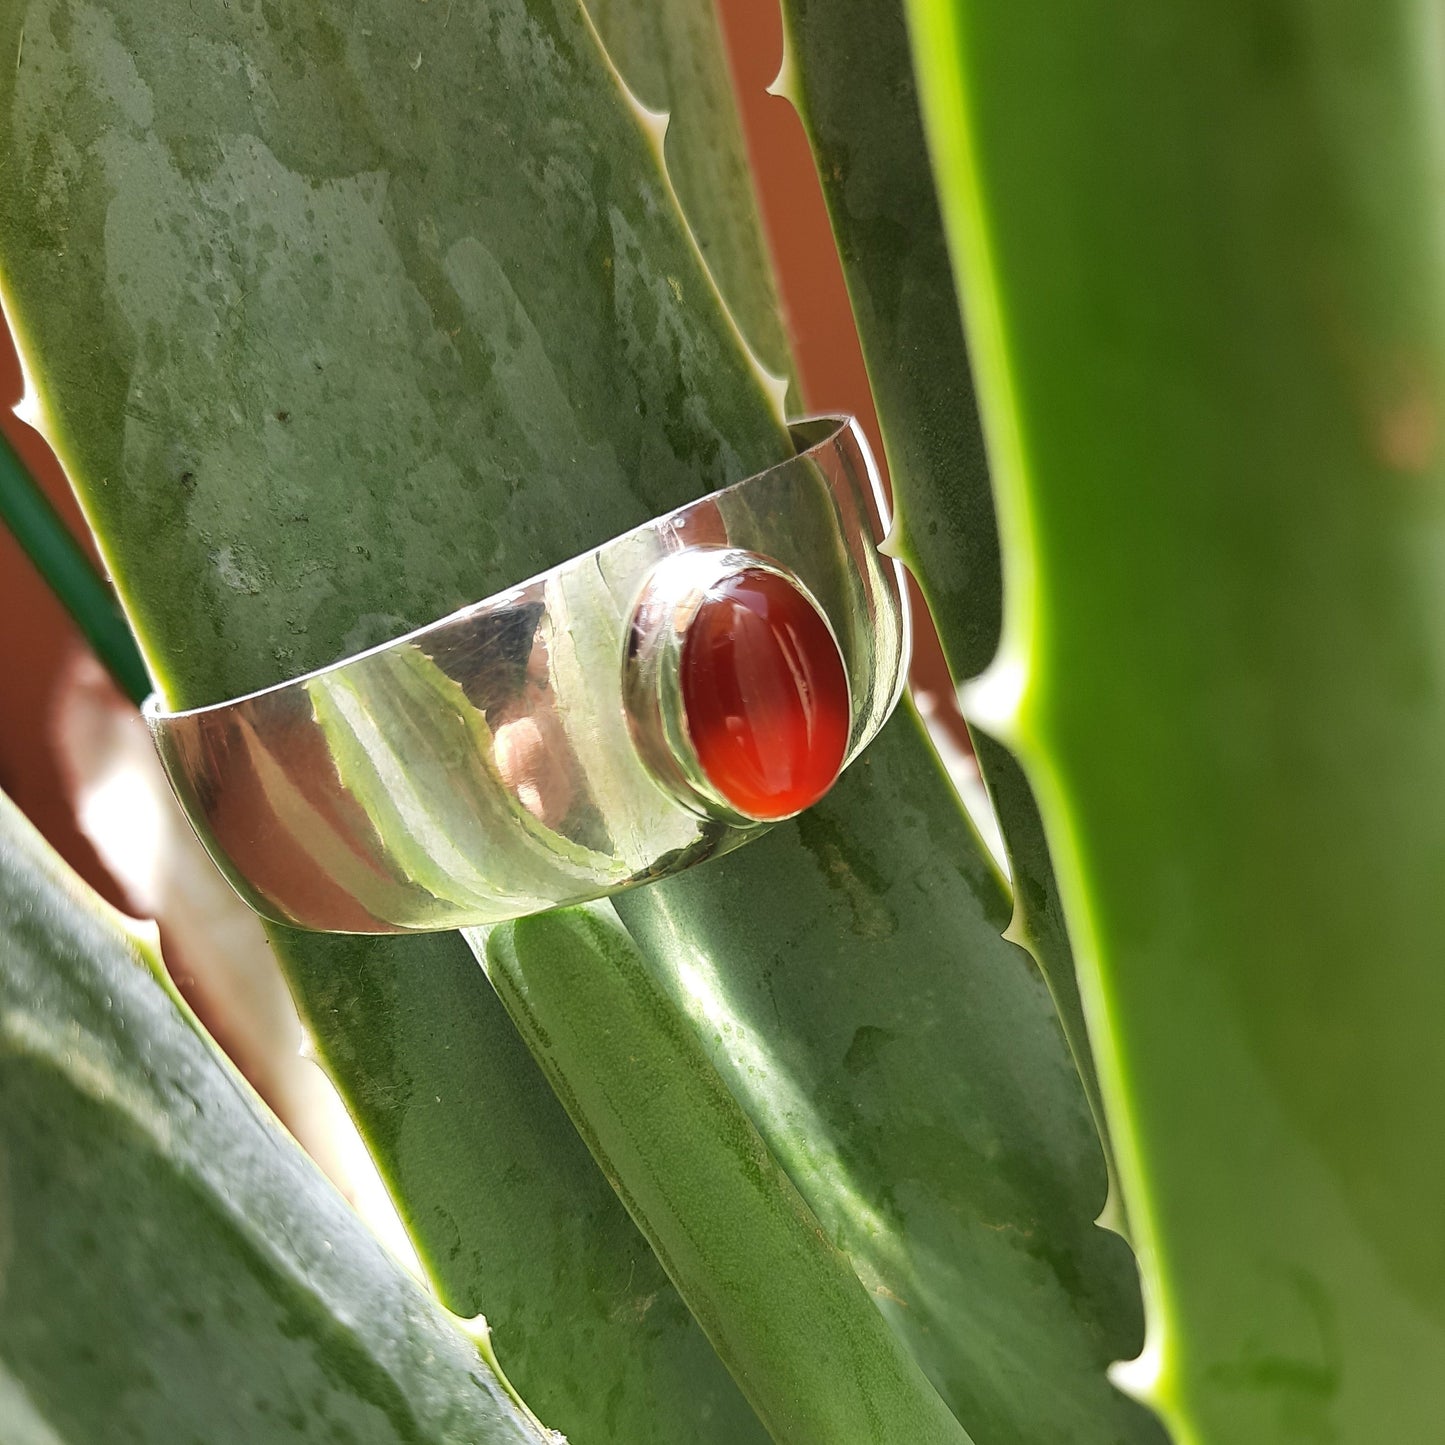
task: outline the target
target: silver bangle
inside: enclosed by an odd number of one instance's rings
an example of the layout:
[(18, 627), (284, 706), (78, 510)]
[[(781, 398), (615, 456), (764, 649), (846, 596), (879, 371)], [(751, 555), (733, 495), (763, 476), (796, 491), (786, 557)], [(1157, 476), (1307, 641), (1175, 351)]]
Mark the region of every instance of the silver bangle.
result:
[(419, 932), (485, 924), (599, 897), (679, 871), (738, 846), (815, 800), (878, 731), (901, 695), (911, 636), (900, 567), (876, 551), (889, 523), (875, 464), (856, 422), (834, 416), (794, 426), (799, 455), (412, 633), (303, 676), (222, 704), (169, 713), (153, 695), (142, 709), (173, 787), (201, 841), (242, 898), (262, 916), (305, 929), (347, 933)]

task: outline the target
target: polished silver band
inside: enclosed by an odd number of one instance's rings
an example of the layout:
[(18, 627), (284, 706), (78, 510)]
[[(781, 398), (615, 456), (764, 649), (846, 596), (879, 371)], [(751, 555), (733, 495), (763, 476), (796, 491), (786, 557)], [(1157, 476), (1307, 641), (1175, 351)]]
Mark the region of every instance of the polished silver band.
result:
[(728, 802), (699, 766), (676, 687), (677, 650), (698, 602), (719, 577), (759, 570), (788, 579), (825, 619), (847, 674), (847, 764), (878, 731), (901, 695), (909, 648), (909, 622), (899, 566), (876, 551), (889, 523), (876, 468), (856, 422), (825, 417), (793, 427), (797, 456), (401, 638), (266, 690), (217, 705), (172, 714), (151, 697), (143, 710), (172, 784), (200, 839), (242, 898), (264, 917), (307, 929), (347, 933), (394, 933), (486, 924), (604, 895), (676, 872), (740, 845), (770, 825)]

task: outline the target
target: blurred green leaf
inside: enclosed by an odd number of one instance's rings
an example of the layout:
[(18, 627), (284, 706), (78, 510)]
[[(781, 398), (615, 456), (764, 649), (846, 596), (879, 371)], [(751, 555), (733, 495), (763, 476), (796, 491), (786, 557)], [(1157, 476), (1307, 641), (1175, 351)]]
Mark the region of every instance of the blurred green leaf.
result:
[(0, 1437), (10, 1445), (201, 1439), (260, 1445), (364, 1438), (369, 1444), (499, 1445), (550, 1440), (495, 1373), (483, 1323), (451, 1320), (380, 1246), (199, 1029), (167, 982), (158, 952), (67, 869), (11, 804), (0, 794), (0, 1251)]
[[(13, 41), (21, 64), (0, 78), (7, 170), (0, 170), (0, 251), (8, 304), (42, 392), (43, 420), (97, 524), (148, 651), (176, 701), (209, 701), (295, 672), (444, 613), (782, 455), (786, 438), (675, 212), (652, 146), (570, 2), (507, 0), (488, 9), (326, 1), (194, 17), (183, 0), (114, 4), (31, 0), (0, 18), (0, 51)], [(739, 1028), (711, 1025), (712, 1060), (795, 1185), (980, 1442), (1100, 1439), (1121, 1409), (1101, 1370), (1138, 1341), (1137, 1294), (1122, 1243), (1091, 1225), (1105, 1195), (1102, 1156), (1044, 985), (1024, 955), (997, 937), (1010, 909), (912, 714), (903, 714), (820, 808), (736, 856), (628, 897), (621, 912), (679, 1022), (696, 1011), (695, 978), (726, 980)], [(577, 1442), (747, 1441), (758, 1428), (525, 1054), (464, 946), (453, 936), (382, 942), (277, 933), (275, 937), (323, 1054), (357, 1112), (428, 1266), (454, 1309), (488, 1307), (518, 1386)], [(556, 1022), (585, 1027), (584, 997), (562, 997)]]
[(1132, 1380), (1192, 1444), (1423, 1441), (1439, 1436), (1445, 1339), (1445, 1165), (1437, 1142), (1444, 1105), (1441, 859), (1445, 857), (1445, 586), (1440, 419), (1445, 368), (1445, 228), (1440, 207), (1442, 58), (1438, 9), (1409, 3), (1124, 4), (1100, 7), (910, 0), (910, 14), (950, 236), (956, 252), (1002, 511), (1009, 590), (1002, 660), (970, 702), (1023, 756), (1039, 794), (1079, 960), (1125, 1191), (1153, 1308), (1150, 1348)]

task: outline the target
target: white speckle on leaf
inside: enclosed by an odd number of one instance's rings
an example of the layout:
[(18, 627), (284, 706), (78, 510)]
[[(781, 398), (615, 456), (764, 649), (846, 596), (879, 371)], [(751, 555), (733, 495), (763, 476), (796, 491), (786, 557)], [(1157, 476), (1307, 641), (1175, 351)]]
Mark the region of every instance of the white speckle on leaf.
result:
[(210, 560), (225, 584), (235, 592), (251, 595), (258, 594), (262, 589), (262, 577), (243, 562), (235, 548), (228, 545), (212, 550)]

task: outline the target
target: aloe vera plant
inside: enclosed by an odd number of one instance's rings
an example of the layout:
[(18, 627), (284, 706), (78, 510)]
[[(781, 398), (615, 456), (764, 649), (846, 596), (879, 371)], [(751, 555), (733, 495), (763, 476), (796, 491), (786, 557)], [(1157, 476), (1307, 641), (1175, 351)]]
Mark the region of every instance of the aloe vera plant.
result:
[[(270, 931), (306, 1023), (389, 1186), (437, 1303), (400, 1277), (181, 1016), (132, 937), (62, 873), (10, 811), (0, 814), (0, 1057), (24, 1106), (0, 1115), (0, 1202), (36, 1241), (0, 1329), (0, 1439), (199, 1437), (518, 1440), (558, 1430), (577, 1445), (1161, 1444), (1166, 1420), (1180, 1442), (1427, 1440), (1434, 1425), (1434, 1111), (1428, 867), (1438, 855), (1430, 601), (1436, 278), (1428, 70), (1413, 8), (1388, 0), (1366, 18), (1270, 0), (1249, 20), (1204, 6), (1097, 16), (951, 0), (908, 0), (919, 92), (900, 6), (788, 0), (783, 83), (813, 143), (869, 364), (900, 512), (893, 545), (920, 578), (966, 691), (1013, 869), (1001, 879), (907, 704), (821, 804), (732, 855), (601, 903), (458, 933), (388, 940)], [(0, 90), (0, 297), (28, 365), (29, 406), (79, 493), (156, 686), (172, 705), (209, 703), (304, 671), (438, 617), (789, 454), (779, 399), (791, 367), (747, 182), (715, 18), (705, 0), (272, 1), (14, 0), (0, 11)], [(414, 836), (472, 849), (513, 820), (472, 814), (463, 779), (411, 795)], [(1127, 1243), (1094, 1222), (1109, 1205), (1108, 1133), (1151, 1304), (1149, 1346), (1121, 1393), (1107, 1371), (1144, 1347), (1144, 1305)], [(1367, 786), (1322, 741), (1338, 715), (1402, 767)], [(395, 769), (338, 693), (324, 718), (356, 770)], [(1345, 117), (1358, 112), (1391, 165), (1377, 179)], [(389, 680), (401, 697), (451, 685), (417, 665)], [(1315, 528), (1292, 525), (1311, 476), (1329, 506)], [(99, 1180), (143, 1179), (132, 1218)], [(111, 1416), (118, 1373), (156, 1382)], [(234, 1393), (195, 1388), (219, 1368)]]

